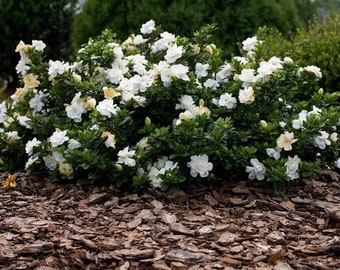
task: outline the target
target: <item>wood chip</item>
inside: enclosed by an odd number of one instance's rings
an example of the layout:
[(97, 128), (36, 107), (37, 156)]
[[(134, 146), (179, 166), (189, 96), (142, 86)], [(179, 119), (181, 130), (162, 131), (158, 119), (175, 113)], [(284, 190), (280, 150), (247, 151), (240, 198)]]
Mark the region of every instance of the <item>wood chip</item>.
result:
[(204, 255), (201, 253), (192, 252), (180, 249), (173, 249), (175, 250), (171, 250), (166, 254), (164, 259), (169, 262), (178, 262), (189, 265), (193, 264), (197, 264), (203, 262), (204, 260)]
[(169, 224), (175, 223), (177, 221), (177, 217), (176, 216), (165, 211), (162, 211), (162, 214), (161, 219), (164, 223)]
[(227, 245), (235, 242), (239, 237), (239, 235), (237, 234), (232, 233), (228, 232), (223, 232), (220, 237), (217, 241), (219, 244), (223, 245)]
[(44, 253), (48, 253), (52, 252), (54, 248), (54, 244), (50, 242), (45, 242), (41, 243), (36, 243), (29, 245), (27, 245), (15, 251), (15, 253), (24, 254), (33, 254)]
[(105, 193), (91, 194), (90, 194), (88, 203), (91, 204), (95, 204), (100, 202), (108, 198), (109, 197), (109, 193), (103, 192)]
[(138, 249), (120, 249), (122, 250), (117, 250), (116, 252), (121, 255), (124, 256), (125, 259), (134, 260), (138, 260), (150, 258), (154, 256), (155, 252), (153, 249), (146, 249), (142, 250)]
[(176, 232), (183, 234), (190, 235), (194, 235), (195, 233), (194, 231), (187, 228), (187, 227), (180, 223), (171, 223), (170, 226), (171, 231)]

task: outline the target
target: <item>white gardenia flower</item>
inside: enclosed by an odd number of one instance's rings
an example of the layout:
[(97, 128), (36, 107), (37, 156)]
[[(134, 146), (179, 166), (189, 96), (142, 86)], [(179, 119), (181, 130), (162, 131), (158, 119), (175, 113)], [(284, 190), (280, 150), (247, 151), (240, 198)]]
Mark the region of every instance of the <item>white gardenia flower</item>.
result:
[(65, 130), (61, 131), (57, 130), (52, 135), (49, 140), (50, 140), (52, 147), (56, 147), (63, 144), (65, 142), (69, 140), (69, 137), (67, 135), (67, 130)]
[(33, 153), (33, 148), (40, 145), (41, 144), (41, 140), (40, 142), (36, 137), (31, 140), (29, 140), (26, 144), (25, 149), (25, 151), (30, 157)]
[(43, 158), (45, 165), (49, 170), (54, 170), (58, 164), (61, 164), (65, 162), (66, 160), (62, 155), (61, 153), (53, 151), (52, 154), (43, 157)]
[(175, 35), (171, 33), (167, 32), (162, 32), (160, 35), (161, 38), (154, 43), (151, 48), (152, 52), (154, 53), (165, 50), (169, 47), (169, 44), (175, 43), (177, 39)]
[(153, 20), (149, 20), (149, 21), (143, 24), (142, 25), (140, 29), (140, 32), (143, 34), (147, 34), (152, 33), (155, 29), (155, 21)]
[(230, 77), (233, 73), (233, 69), (231, 65), (232, 64), (226, 63), (228, 64), (223, 65), (220, 70), (216, 73), (216, 80), (221, 83), (224, 82), (228, 81), (228, 77)]
[(3, 102), (1, 103), (0, 104), (0, 123), (4, 123), (7, 119), (8, 118), (7, 113), (7, 108), (5, 103)]
[(156, 161), (150, 169), (148, 175), (149, 179), (151, 182), (152, 186), (156, 188), (161, 187), (161, 184), (163, 180), (161, 179), (160, 175), (164, 175), (167, 171), (170, 171), (175, 169), (178, 168), (178, 163), (176, 162), (177, 163), (172, 162), (174, 161), (168, 160), (168, 157), (164, 156)]
[(72, 100), (71, 105), (70, 105), (66, 107), (67, 117), (74, 120), (77, 123), (81, 122), (82, 118), (81, 119), (82, 114), (86, 112), (86, 105), (80, 98), (81, 93), (79, 91), (74, 97)]
[(247, 58), (239, 56), (234, 56), (233, 59), (239, 62), (243, 65), (247, 64), (249, 61)]
[(206, 80), (203, 85), (204, 85), (205, 88), (212, 88), (210, 89), (215, 90), (220, 86), (218, 81), (210, 78)]
[(156, 188), (162, 187), (161, 186), (162, 182), (163, 181), (160, 176), (165, 174), (165, 169), (163, 168), (159, 169), (153, 166), (152, 166), (149, 171), (148, 176), (149, 180), (151, 181), (151, 185)]
[(31, 60), (26, 57), (21, 57), (21, 58), (16, 66), (16, 70), (18, 74), (24, 75), (28, 73), (27, 72), (30, 68), (29, 64), (31, 63)]
[(105, 99), (102, 101), (100, 101), (96, 107), (97, 110), (101, 115), (110, 117), (116, 114), (119, 109), (116, 104), (113, 104), (113, 100), (111, 99)]
[(282, 68), (282, 62), (280, 58), (276, 57), (273, 57), (267, 61), (264, 61), (260, 62), (260, 65), (258, 69), (257, 70), (258, 76), (257, 74), (257, 79), (263, 79), (267, 78), (277, 70)]
[(328, 140), (329, 136), (329, 132), (328, 134), (326, 131), (320, 131), (321, 135), (315, 137), (314, 140), (314, 145), (315, 147), (319, 147), (321, 149), (325, 149), (326, 147), (326, 145), (330, 145), (331, 143), (329, 139)]
[(176, 109), (188, 109), (194, 106), (194, 101), (192, 97), (193, 96), (187, 95), (183, 95), (179, 100), (180, 104), (176, 104), (175, 110)]
[(242, 69), (241, 73), (238, 77), (241, 81), (249, 84), (250, 83), (256, 82), (256, 76), (254, 74), (254, 69), (246, 68), (244, 69)]
[(310, 73), (313, 73), (317, 79), (321, 79), (322, 78), (322, 74), (320, 68), (316, 66), (312, 65), (304, 67), (300, 67), (298, 70), (298, 75), (302, 74), (301, 73), (301, 72), (306, 71)]
[(10, 131), (5, 133), (8, 139), (8, 142), (12, 142), (16, 140), (19, 140), (20, 138), (17, 131)]
[(187, 166), (191, 169), (190, 173), (192, 177), (197, 177), (199, 173), (200, 177), (207, 177), (209, 174), (209, 170), (210, 172), (213, 168), (213, 164), (212, 163), (208, 161), (208, 155), (206, 154), (202, 154), (204, 155), (194, 155), (190, 157), (191, 161), (187, 163)]
[(340, 158), (338, 158), (335, 162), (334, 166), (335, 164), (335, 168), (336, 167), (340, 169)]
[(183, 46), (178, 46), (175, 44), (169, 47), (168, 48), (166, 54), (164, 57), (165, 61), (170, 64), (175, 62), (178, 59), (182, 57), (183, 51)]
[(307, 115), (307, 116), (311, 115), (320, 116), (321, 112), (322, 114), (322, 109), (319, 108), (314, 105), (313, 104), (313, 108), (312, 111), (308, 112)]
[(72, 151), (73, 150), (81, 147), (81, 146), (80, 142), (74, 139), (70, 139), (68, 142), (68, 150)]
[(249, 173), (248, 178), (252, 180), (254, 179), (263, 180), (265, 177), (266, 168), (265, 167), (257, 158), (253, 158), (250, 160), (250, 164), (253, 166), (246, 166), (246, 172)]
[(31, 122), (31, 119), (25, 115), (26, 116), (18, 116), (17, 119), (20, 125), (26, 127), (27, 129), (31, 129), (32, 128), (28, 123), (30, 120)]
[(69, 68), (69, 64), (64, 62), (58, 61), (60, 60), (54, 61), (50, 60), (49, 62), (49, 66), (48, 73), (51, 77), (56, 77), (58, 75), (62, 74), (68, 70)]
[(257, 38), (255, 35), (254, 37), (250, 37), (243, 41), (242, 42), (242, 46), (243, 44), (242, 48), (243, 50), (249, 52), (249, 51), (253, 51), (255, 48), (258, 42)]
[(171, 85), (172, 77), (176, 77), (177, 78), (185, 81), (189, 81), (190, 79), (187, 74), (189, 72), (189, 68), (188, 67), (181, 64), (178, 64), (170, 66), (170, 68), (164, 68), (161, 72), (161, 79), (165, 87), (166, 86), (167, 87)]
[(245, 104), (249, 104), (253, 103), (255, 99), (254, 92), (253, 88), (251, 86), (249, 87), (239, 91), (239, 96), (238, 96), (240, 103)]
[(25, 164), (25, 170), (29, 170), (29, 169), (35, 162), (39, 160), (39, 157), (37, 156), (30, 156)]
[(292, 159), (289, 155), (287, 162), (285, 163), (286, 169), (286, 174), (291, 180), (299, 178), (298, 168), (299, 166), (300, 159), (296, 154)]
[(106, 79), (113, 84), (119, 84), (124, 77), (123, 75), (123, 71), (119, 68), (118, 67), (114, 67), (110, 69), (107, 69), (106, 72)]
[(46, 45), (43, 41), (39, 40), (33, 40), (32, 42), (32, 46), (35, 50), (39, 51), (43, 51), (45, 49)]
[(196, 63), (195, 68), (195, 74), (198, 80), (199, 79), (205, 77), (208, 75), (208, 70), (211, 68), (209, 64)]
[(136, 45), (142, 44), (147, 42), (149, 40), (142, 37), (144, 36), (140, 35), (136, 35), (133, 40), (133, 43)]
[(135, 153), (135, 150), (130, 150), (129, 152), (129, 148), (128, 146), (121, 150), (119, 151), (117, 155), (118, 155), (118, 159), (117, 163), (124, 164), (130, 167), (134, 167), (136, 165), (136, 161), (131, 157), (134, 157)]
[(282, 149), (277, 147), (273, 148), (268, 148), (267, 147), (266, 152), (269, 157), (275, 158), (273, 159), (278, 160), (280, 157), (280, 153)]
[(232, 109), (236, 107), (237, 105), (237, 101), (235, 97), (228, 93), (224, 93), (226, 94), (221, 95), (218, 101), (218, 106), (222, 107), (226, 107), (228, 109)]
[(304, 110), (299, 113), (299, 118), (292, 121), (292, 125), (294, 129), (299, 129), (303, 127), (303, 123), (307, 120), (307, 112), (308, 111)]
[(33, 98), (30, 99), (29, 104), (30, 108), (32, 108), (36, 114), (37, 111), (38, 112), (40, 112), (44, 106), (44, 103), (42, 101), (45, 96), (40, 90), (39, 92), (35, 94)]

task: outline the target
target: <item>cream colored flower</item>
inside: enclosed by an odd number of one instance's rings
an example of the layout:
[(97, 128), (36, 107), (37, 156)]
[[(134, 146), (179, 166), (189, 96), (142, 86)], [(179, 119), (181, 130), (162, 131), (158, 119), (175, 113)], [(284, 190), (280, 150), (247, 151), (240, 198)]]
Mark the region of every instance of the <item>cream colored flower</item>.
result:
[(23, 88), (16, 88), (16, 90), (12, 97), (10, 97), (14, 100), (19, 101), (23, 99), (29, 91), (29, 89), (25, 87)]
[(110, 147), (115, 148), (116, 141), (115, 139), (115, 135), (107, 131), (104, 131), (101, 136), (103, 139), (107, 138), (105, 142), (105, 146), (108, 148)]
[(68, 177), (69, 176), (73, 173), (73, 169), (71, 164), (67, 163), (60, 163), (59, 166), (59, 170), (60, 174), (61, 174)]
[(30, 45), (26, 45), (23, 41), (20, 41), (16, 47), (15, 52), (22, 52), (26, 53), (31, 46)]
[(38, 79), (38, 76), (30, 73), (31, 74), (27, 74), (23, 76), (23, 81), (25, 85), (25, 89), (27, 86), (27, 88), (32, 89), (38, 87), (40, 83)]
[(117, 96), (119, 96), (122, 94), (120, 93), (116, 90), (116, 89), (108, 87), (103, 87), (104, 95), (105, 98), (107, 99), (111, 99)]
[(279, 148), (283, 148), (285, 151), (289, 151), (292, 150), (292, 144), (296, 142), (297, 140), (298, 139), (294, 139), (294, 134), (293, 132), (289, 132), (285, 131), (283, 135), (282, 133), (277, 140), (277, 145)]

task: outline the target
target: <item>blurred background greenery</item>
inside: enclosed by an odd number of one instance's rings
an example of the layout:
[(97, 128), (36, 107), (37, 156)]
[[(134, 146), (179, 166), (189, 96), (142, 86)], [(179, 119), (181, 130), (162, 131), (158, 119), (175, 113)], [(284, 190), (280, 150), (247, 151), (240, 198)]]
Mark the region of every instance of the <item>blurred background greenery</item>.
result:
[(152, 19), (165, 30), (179, 35), (190, 36), (201, 27), (209, 23), (216, 23), (218, 28), (212, 40), (222, 49), (227, 57), (239, 54), (238, 44), (247, 37), (254, 35), (259, 26), (268, 26), (271, 30), (271, 34), (268, 38), (268, 54), (282, 56), (289, 55), (302, 58), (301, 64), (312, 64), (319, 65), (327, 78), (322, 81), (323, 87), (334, 90), (339, 89), (338, 74), (340, 68), (339, 53), (340, 21), (336, 15), (340, 9), (340, 0), (258, 0), (254, 1), (246, 0), (195, 0), (123, 0), (19, 0), (0, 0), (0, 27), (1, 31), (0, 48), (0, 87), (6, 85), (10, 88), (17, 84), (17, 79), (15, 69), (19, 56), (14, 50), (20, 39), (29, 44), (34, 39), (43, 40), (47, 45), (46, 52), (48, 59), (71, 60), (75, 53), (83, 43), (87, 42), (89, 37), (97, 36), (106, 28), (112, 29), (120, 40), (125, 40), (129, 34), (138, 32), (141, 25), (147, 21)]

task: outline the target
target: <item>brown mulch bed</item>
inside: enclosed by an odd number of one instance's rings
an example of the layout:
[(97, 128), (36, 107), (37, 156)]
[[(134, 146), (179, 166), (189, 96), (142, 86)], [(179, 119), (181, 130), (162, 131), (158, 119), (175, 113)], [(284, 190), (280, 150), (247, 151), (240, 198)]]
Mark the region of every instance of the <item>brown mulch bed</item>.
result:
[[(282, 195), (275, 194), (272, 189), (258, 182), (249, 182), (227, 183), (215, 190), (210, 188), (198, 187), (189, 192), (166, 192), (152, 191), (142, 194), (128, 194), (121, 191), (79, 183), (62, 185), (24, 173), (17, 174), (17, 187), (10, 189), (0, 189), (0, 269), (35, 269), (39, 270), (58, 269), (244, 269), (273, 269), (277, 270), (302, 269), (339, 269), (340, 263), (340, 178), (338, 173), (325, 171), (313, 180), (302, 180), (300, 186), (292, 188)], [(7, 178), (7, 174), (0, 174), (1, 183)]]

